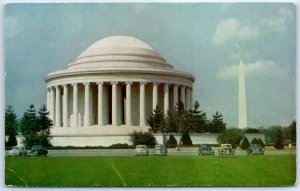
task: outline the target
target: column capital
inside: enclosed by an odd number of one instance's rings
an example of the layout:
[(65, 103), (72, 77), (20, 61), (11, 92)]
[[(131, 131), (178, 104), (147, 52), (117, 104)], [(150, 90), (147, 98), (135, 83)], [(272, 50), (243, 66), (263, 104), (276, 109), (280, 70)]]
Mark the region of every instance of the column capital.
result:
[(62, 84), (62, 87), (68, 87), (69, 84)]
[(140, 82), (140, 85), (146, 85), (148, 83), (146, 82)]
[(90, 85), (90, 82), (84, 82), (83, 85)]
[(177, 84), (173, 84), (174, 87), (179, 87), (179, 85)]
[(109, 82), (113, 85), (114, 84), (118, 84), (118, 82), (116, 81), (112, 81), (114, 82)]
[(169, 87), (169, 84), (168, 83), (164, 83), (165, 88), (166, 87)]
[(60, 89), (60, 86), (62, 85), (55, 85), (55, 89)]
[(74, 86), (78, 86), (78, 83), (73, 83), (70, 85)]
[(95, 83), (98, 85), (103, 85), (105, 83), (103, 81), (99, 81)]
[(157, 82), (153, 82), (153, 85), (159, 85), (161, 83)]
[(132, 85), (134, 83), (131, 81), (126, 81), (125, 84), (128, 85)]

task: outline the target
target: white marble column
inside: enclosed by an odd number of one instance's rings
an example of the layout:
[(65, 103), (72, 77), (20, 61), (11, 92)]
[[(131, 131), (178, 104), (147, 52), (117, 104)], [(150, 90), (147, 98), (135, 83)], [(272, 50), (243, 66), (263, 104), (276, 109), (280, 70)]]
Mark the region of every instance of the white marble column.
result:
[(132, 125), (131, 110), (131, 88), (132, 82), (126, 82), (126, 125)]
[(98, 126), (103, 126), (103, 82), (99, 82), (97, 83), (98, 85)]
[(55, 123), (54, 118), (55, 120), (54, 116), (55, 118), (55, 98), (54, 87), (51, 87), (50, 90), (50, 95), (51, 93), (50, 98), (50, 118), (52, 121), (54, 126)]
[(60, 86), (56, 86), (55, 89), (56, 87), (56, 102), (55, 111), (56, 109), (55, 114), (55, 126), (57, 127), (61, 127), (61, 90)]
[(181, 94), (180, 98), (181, 97), (180, 101), (183, 103), (184, 107), (185, 108), (186, 108), (185, 97), (185, 86), (181, 86), (180, 88)]
[(118, 82), (111, 82), (112, 86), (112, 125), (118, 125), (117, 107), (117, 86)]
[(153, 93), (152, 98), (153, 100), (152, 105), (152, 109), (155, 110), (157, 105), (158, 105), (158, 83), (153, 83)]
[(145, 118), (145, 87), (146, 83), (145, 82), (141, 82), (140, 85), (140, 126), (144, 126), (146, 125)]
[(48, 112), (50, 112), (50, 103), (51, 105), (50, 101), (51, 97), (50, 90), (51, 92), (50, 88), (47, 88), (47, 103), (46, 107)]
[(178, 104), (178, 85), (175, 84), (173, 88), (173, 106), (175, 109), (177, 102)]
[(67, 127), (68, 125), (68, 114), (69, 116), (68, 111), (68, 93), (69, 95), (68, 90), (68, 86), (69, 85), (65, 84), (63, 86), (63, 127)]
[(87, 127), (90, 125), (90, 84), (88, 83), (84, 83), (85, 89), (85, 108), (84, 106), (85, 110), (84, 121), (84, 126)]
[(74, 124), (75, 126), (79, 126), (78, 123), (78, 84), (76, 83), (77, 84), (73, 84), (73, 116)]
[(193, 102), (193, 89), (194, 88), (190, 87), (190, 108), (192, 108), (194, 103)]
[(186, 102), (185, 100), (186, 104), (186, 108), (185, 106), (186, 110), (190, 110), (190, 88), (188, 87), (186, 87)]
[(167, 115), (169, 110), (169, 86), (170, 85), (166, 84), (164, 86), (164, 114)]

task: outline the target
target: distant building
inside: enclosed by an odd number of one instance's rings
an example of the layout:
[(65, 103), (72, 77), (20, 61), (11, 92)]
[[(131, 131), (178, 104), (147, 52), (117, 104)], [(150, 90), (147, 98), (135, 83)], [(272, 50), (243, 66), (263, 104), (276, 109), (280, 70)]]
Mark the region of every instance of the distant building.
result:
[(47, 107), (54, 125), (51, 130), (52, 144), (59, 146), (96, 146), (101, 145), (106, 146), (117, 143), (128, 143), (129, 139), (128, 135), (133, 131), (147, 131), (149, 127), (147, 123), (147, 118), (157, 105), (166, 113), (170, 108), (174, 108), (179, 101), (183, 102), (186, 109), (191, 108), (192, 102), (192, 94), (194, 78), (191, 74), (173, 69), (172, 65), (167, 63), (158, 53), (147, 44), (142, 41), (132, 37), (124, 36), (111, 36), (98, 41), (93, 44), (69, 64), (66, 69), (61, 70), (48, 74), (45, 80), (47, 87)]
[(245, 136), (248, 140), (250, 144), (254, 138), (259, 139), (261, 139), (265, 145), (266, 143), (266, 137), (264, 133), (245, 133), (244, 138)]

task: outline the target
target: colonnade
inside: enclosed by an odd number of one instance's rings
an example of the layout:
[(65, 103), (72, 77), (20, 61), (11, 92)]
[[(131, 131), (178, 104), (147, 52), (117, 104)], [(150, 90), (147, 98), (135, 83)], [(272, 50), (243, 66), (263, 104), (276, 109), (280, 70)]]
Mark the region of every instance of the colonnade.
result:
[[(52, 119), (54, 127), (81, 126), (81, 119), (78, 107), (79, 103), (79, 90), (78, 85), (80, 84), (84, 85), (84, 109), (83, 126), (91, 126), (91, 107), (93, 107), (91, 103), (91, 85), (97, 86), (97, 125), (102, 126), (106, 125), (104, 121), (105, 112), (110, 112), (111, 118), (111, 125), (115, 126), (120, 125), (118, 122), (119, 112), (118, 110), (122, 109), (118, 104), (123, 102), (119, 102), (118, 91), (120, 91), (120, 86), (125, 88), (124, 104), (126, 104), (124, 120), (126, 125), (133, 125), (132, 110), (133, 103), (132, 88), (133, 84), (139, 84), (139, 125), (143, 126), (147, 125), (146, 118), (146, 96), (149, 97), (146, 93), (146, 85), (152, 85), (152, 111), (155, 109), (159, 101), (159, 90), (158, 86), (163, 86), (163, 110), (165, 115), (169, 110), (171, 104), (173, 108), (180, 101), (182, 102), (187, 110), (191, 108), (192, 100), (192, 88), (188, 86), (164, 83), (140, 82), (85, 82), (83, 83), (78, 83), (58, 85), (48, 87), (47, 96), (47, 106), (49, 113), (50, 119)], [(105, 102), (104, 97), (104, 86), (110, 86), (111, 90), (110, 96), (111, 104), (108, 110), (104, 109)], [(71, 96), (73, 97), (72, 106), (72, 112), (71, 110), (69, 98)], [(170, 89), (172, 88), (172, 102), (170, 104)], [(72, 85), (73, 92), (70, 91)]]

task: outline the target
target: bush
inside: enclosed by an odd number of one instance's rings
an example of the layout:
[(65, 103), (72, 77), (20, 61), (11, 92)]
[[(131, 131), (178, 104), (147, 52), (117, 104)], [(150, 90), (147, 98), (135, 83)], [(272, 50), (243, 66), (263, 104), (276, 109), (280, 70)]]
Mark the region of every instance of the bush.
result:
[(192, 141), (188, 132), (184, 132), (182, 135), (181, 139), (180, 139), (183, 145), (192, 145)]
[(174, 136), (173, 134), (171, 135), (170, 135), (169, 139), (166, 144), (167, 147), (170, 148), (175, 148), (177, 145), (177, 141)]
[(249, 141), (248, 141), (247, 137), (245, 137), (242, 139), (241, 146), (240, 144), (241, 149), (246, 150), (250, 145)]
[(140, 132), (134, 131), (134, 132), (130, 134), (130, 140), (132, 143), (132, 144), (136, 146), (137, 145), (141, 145), (154, 146), (156, 144), (156, 140), (154, 136), (151, 133), (147, 132)]
[(8, 147), (16, 146), (17, 145), (17, 141), (16, 136), (12, 135), (8, 137), (8, 141), (6, 143), (5, 141), (5, 146)]
[(277, 129), (275, 136), (274, 140), (275, 138), (274, 144), (274, 148), (279, 149), (279, 150), (284, 148), (284, 143), (283, 145), (284, 140), (282, 132), (283, 131), (279, 128), (280, 129)]
[(244, 136), (242, 131), (239, 129), (229, 129), (223, 132), (218, 135), (217, 139), (219, 143), (219, 144), (223, 144), (227, 143), (231, 144), (233, 148), (237, 148), (235, 147), (240, 144), (240, 142)]

